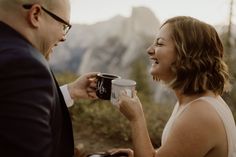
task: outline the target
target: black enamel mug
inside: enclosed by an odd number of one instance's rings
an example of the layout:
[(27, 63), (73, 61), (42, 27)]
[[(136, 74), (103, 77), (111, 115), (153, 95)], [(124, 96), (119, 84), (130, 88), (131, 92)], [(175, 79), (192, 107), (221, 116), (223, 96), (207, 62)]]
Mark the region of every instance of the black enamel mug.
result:
[(120, 76), (112, 74), (104, 73), (100, 73), (98, 74), (97, 75), (97, 81), (96, 94), (98, 97), (99, 98), (105, 100), (110, 100), (111, 96), (111, 81), (118, 78), (122, 78)]

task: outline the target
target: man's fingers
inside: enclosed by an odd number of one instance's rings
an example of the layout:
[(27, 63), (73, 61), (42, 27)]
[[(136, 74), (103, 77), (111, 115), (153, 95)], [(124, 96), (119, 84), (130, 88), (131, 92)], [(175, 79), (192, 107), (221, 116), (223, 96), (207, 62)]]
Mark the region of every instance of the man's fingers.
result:
[(91, 78), (95, 78), (96, 77), (98, 73), (101, 73), (99, 72), (91, 72), (87, 74), (87, 78), (90, 79)]

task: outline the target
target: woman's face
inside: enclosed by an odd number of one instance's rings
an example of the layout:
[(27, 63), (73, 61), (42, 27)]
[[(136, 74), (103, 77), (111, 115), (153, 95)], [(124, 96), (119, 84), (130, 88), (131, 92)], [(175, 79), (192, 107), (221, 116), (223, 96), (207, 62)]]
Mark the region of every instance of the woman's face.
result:
[(174, 43), (171, 38), (171, 28), (169, 24), (165, 24), (165, 25), (161, 27), (154, 42), (147, 50), (150, 60), (152, 60), (152, 64), (150, 70), (151, 75), (155, 78), (157, 78), (165, 82), (166, 83), (168, 83), (174, 79), (175, 75), (173, 71), (171, 69), (172, 64), (176, 59), (176, 53), (174, 45)]

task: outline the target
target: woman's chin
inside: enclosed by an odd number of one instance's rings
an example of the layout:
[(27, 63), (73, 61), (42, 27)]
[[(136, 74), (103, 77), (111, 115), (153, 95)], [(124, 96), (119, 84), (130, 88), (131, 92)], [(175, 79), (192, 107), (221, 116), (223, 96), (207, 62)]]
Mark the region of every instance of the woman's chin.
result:
[(150, 74), (153, 76), (157, 76), (157, 74), (155, 70), (154, 69), (150, 69)]

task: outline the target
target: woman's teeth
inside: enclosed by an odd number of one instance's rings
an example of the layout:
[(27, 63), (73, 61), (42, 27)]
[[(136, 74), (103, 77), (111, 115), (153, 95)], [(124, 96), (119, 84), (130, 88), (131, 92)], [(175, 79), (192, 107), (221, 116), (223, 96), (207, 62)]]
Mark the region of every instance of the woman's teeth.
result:
[(154, 63), (155, 64), (159, 64), (158, 60), (156, 59), (152, 59)]
[(150, 59), (152, 62), (152, 64), (159, 64), (159, 63), (158, 59), (154, 58), (150, 58)]

